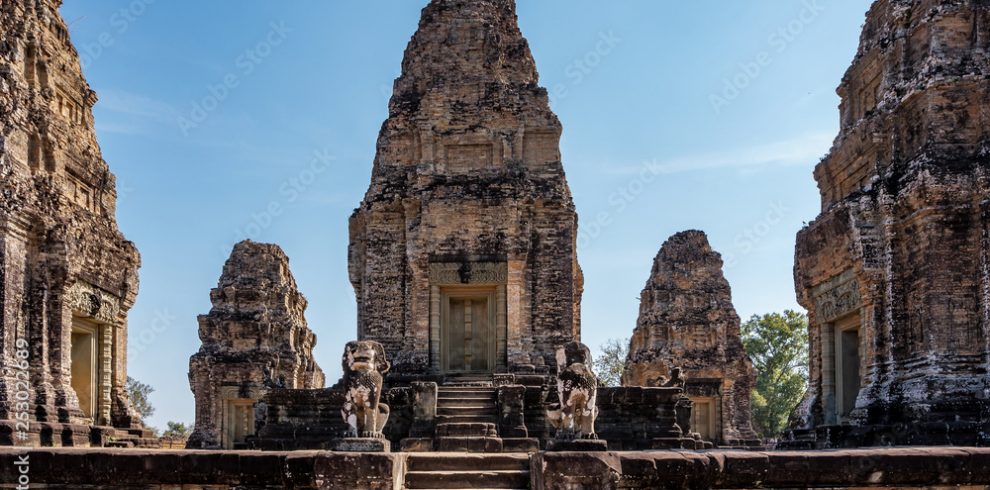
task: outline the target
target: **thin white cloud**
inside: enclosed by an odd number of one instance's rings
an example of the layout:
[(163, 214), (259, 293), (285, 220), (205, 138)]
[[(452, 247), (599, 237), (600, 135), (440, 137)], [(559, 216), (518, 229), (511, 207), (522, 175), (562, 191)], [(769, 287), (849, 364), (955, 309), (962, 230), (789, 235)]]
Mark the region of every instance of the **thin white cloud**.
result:
[[(752, 171), (761, 167), (776, 165), (803, 165), (816, 163), (831, 147), (834, 135), (822, 132), (804, 134), (792, 139), (723, 151), (702, 153), (677, 157), (666, 160), (658, 160), (647, 164), (652, 172), (660, 174), (672, 174), (717, 169), (736, 169), (744, 171)], [(605, 168), (606, 173), (624, 175), (639, 174), (643, 171), (644, 163), (633, 166), (613, 166)]]
[(143, 119), (154, 123), (174, 125), (179, 114), (171, 105), (142, 95), (116, 90), (104, 90), (101, 94), (98, 107), (102, 110), (138, 119)]

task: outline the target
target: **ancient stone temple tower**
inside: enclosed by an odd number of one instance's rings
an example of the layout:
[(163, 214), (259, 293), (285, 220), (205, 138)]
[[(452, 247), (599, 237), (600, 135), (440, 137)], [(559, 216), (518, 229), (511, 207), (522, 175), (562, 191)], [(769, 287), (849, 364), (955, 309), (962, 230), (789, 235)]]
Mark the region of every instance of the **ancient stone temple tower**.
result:
[(351, 219), (350, 276), (358, 301), (358, 336), (383, 343), (393, 364), (392, 375), (547, 371), (553, 364), (554, 347), (578, 338), (582, 275), (576, 259), (577, 218), (565, 178), (559, 150), (561, 124), (550, 109), (547, 92), (538, 85), (538, 76), (532, 54), (518, 27), (513, 0), (434, 0), (424, 9), (419, 29), (409, 44), (390, 104), (390, 116), (381, 129), (370, 189)]
[(298, 290), (290, 270), (288, 258), (279, 246), (245, 241), (236, 245), (225, 265), (217, 287), (210, 294), (213, 307), (209, 313), (199, 317), (199, 334), (203, 346), (190, 359), (189, 381), (196, 400), (196, 428), (188, 442), (189, 448), (240, 448), (255, 431), (257, 403), (271, 388), (306, 389), (324, 388), (324, 374), (314, 359), (312, 351), (316, 344), (316, 337), (308, 327), (304, 315), (308, 302)]
[[(107, 428), (91, 431), (91, 426), (127, 428), (140, 435), (140, 422), (132, 411), (125, 391), (127, 315), (137, 296), (140, 259), (134, 245), (121, 235), (115, 218), (116, 194), (115, 178), (103, 160), (94, 129), (92, 109), (98, 99), (83, 77), (77, 52), (69, 41), (67, 26), (58, 13), (61, 0), (4, 0), (0, 6), (0, 261), (0, 301), (2, 308), (0, 339), (0, 444), (83, 445), (106, 443), (111, 435), (122, 440), (124, 435)], [(30, 429), (23, 440), (14, 421), (30, 416)], [(25, 358), (29, 369), (14, 369)], [(27, 401), (27, 407), (16, 405), (16, 400)]]
[(795, 274), (799, 302), (810, 311), (811, 388), (796, 416), (795, 444), (815, 445), (934, 444), (987, 444), (990, 431), (989, 371), (990, 367), (990, 247), (988, 210), (990, 154), (990, 7), (985, 1), (950, 1), (876, 1), (868, 15), (857, 55), (841, 84), (841, 130), (832, 150), (814, 171), (822, 194), (822, 214), (798, 235)]
[(749, 446), (758, 444), (759, 440), (752, 428), (750, 394), (755, 385), (755, 374), (752, 364), (743, 347), (740, 335), (740, 320), (733, 306), (730, 287), (722, 272), (723, 263), (720, 255), (712, 249), (705, 234), (700, 231), (687, 231), (671, 237), (663, 246), (655, 259), (651, 275), (642, 293), (640, 314), (632, 339), (622, 381), (624, 386), (660, 386), (673, 377), (672, 371), (678, 367), (687, 379), (685, 389), (694, 403), (692, 426), (706, 441), (712, 441), (722, 446)]

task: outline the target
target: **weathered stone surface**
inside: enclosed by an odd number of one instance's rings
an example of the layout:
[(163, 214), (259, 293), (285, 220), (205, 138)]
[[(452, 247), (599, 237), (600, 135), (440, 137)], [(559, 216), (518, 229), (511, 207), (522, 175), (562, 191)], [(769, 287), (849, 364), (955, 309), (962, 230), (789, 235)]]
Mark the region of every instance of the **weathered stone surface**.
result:
[(990, 145), (990, 5), (982, 1), (875, 1), (867, 17), (858, 52), (840, 87), (841, 131), (828, 155), (814, 171), (822, 194), (822, 214), (797, 236), (795, 279), (799, 302), (809, 311), (811, 344), (810, 390), (794, 417), (796, 445), (955, 444), (987, 444), (990, 440), (990, 390), (987, 373), (990, 368), (990, 294), (988, 221)]
[[(462, 372), (552, 371), (554, 347), (579, 338), (579, 308), (583, 279), (576, 257), (577, 218), (558, 150), (562, 126), (549, 107), (547, 91), (538, 85), (538, 75), (527, 43), (519, 30), (513, 0), (433, 0), (423, 11), (420, 27), (407, 47), (401, 76), (396, 80), (388, 119), (381, 129), (370, 188), (350, 220), (350, 277), (357, 296), (359, 338), (382, 342), (393, 365), (393, 375)], [(481, 311), (490, 315), (483, 344), (464, 346), (443, 339), (446, 300), (468, 288), (490, 292)]]
[(209, 314), (199, 316), (199, 335), (203, 346), (190, 359), (189, 381), (196, 399), (196, 426), (187, 446), (191, 448), (231, 448), (243, 443), (264, 420), (265, 406), (258, 403), (269, 389), (276, 388), (314, 389), (324, 387), (324, 374), (313, 358), (312, 350), (316, 343), (316, 337), (308, 327), (304, 315), (308, 300), (299, 292), (289, 268), (289, 259), (278, 246), (245, 241), (236, 245), (225, 265), (217, 287), (211, 291), (212, 308)]
[(316, 451), (263, 453), (246, 451), (142, 451), (57, 449), (26, 451), (0, 450), (0, 481), (12, 488), (19, 477), (17, 461), (26, 454), (30, 463), (31, 488), (128, 490), (136, 488), (203, 488), (229, 490), (298, 489), (334, 489), (377, 490), (409, 488), (451, 488), (489, 488), (512, 482), (516, 487), (537, 490), (606, 490), (715, 488), (896, 488), (909, 489), (990, 488), (990, 450), (969, 448), (914, 448), (801, 452), (765, 452), (717, 451), (702, 453), (666, 451), (649, 452), (543, 453), (533, 455), (361, 454)]
[(690, 419), (692, 405), (690, 399), (685, 396), (683, 388), (677, 387), (646, 388), (642, 387), (603, 387), (598, 389), (597, 403), (599, 408), (599, 416), (596, 422), (596, 430), (600, 438), (608, 442), (609, 449), (615, 451), (631, 451), (674, 448), (679, 449), (702, 449), (706, 447), (704, 443), (691, 436), (692, 429)]
[[(272, 389), (263, 397), (259, 406), (264, 408), (264, 423), (260, 428), (257, 436), (249, 439), (252, 448), (280, 451), (329, 449), (332, 439), (347, 438), (350, 428), (341, 417), (341, 411), (345, 403), (345, 394), (340, 383), (332, 388), (308, 390), (294, 389)], [(385, 390), (382, 399), (390, 408), (389, 421), (383, 429), (384, 434), (392, 448), (402, 448), (401, 441), (409, 436), (416, 419), (414, 406), (416, 402), (414, 390), (407, 388), (393, 388)]]
[(687, 231), (671, 237), (663, 246), (655, 259), (651, 275), (641, 295), (640, 315), (632, 339), (622, 381), (624, 386), (665, 386), (675, 375), (676, 368), (681, 368), (687, 382), (677, 380), (695, 402), (695, 410), (702, 406), (714, 413), (707, 417), (711, 428), (694, 427), (721, 445), (751, 445), (759, 443), (751, 422), (750, 394), (755, 384), (755, 372), (742, 344), (740, 333), (740, 320), (733, 306), (730, 287), (722, 272), (723, 263), (720, 255), (712, 249), (705, 234), (699, 231)]
[(595, 424), (598, 414), (597, 396), (598, 380), (592, 369), (593, 364), (590, 348), (579, 342), (572, 342), (557, 348), (556, 354), (557, 372), (557, 391), (559, 406), (548, 410), (547, 419), (554, 428), (554, 439), (548, 447), (576, 447), (576, 445), (556, 444), (577, 439), (597, 439)]
[[(127, 313), (134, 303), (138, 289), (139, 256), (135, 246), (121, 235), (115, 217), (117, 195), (115, 178), (103, 158), (96, 138), (92, 109), (98, 98), (83, 77), (77, 53), (68, 36), (68, 28), (58, 12), (61, 0), (4, 0), (0, 6), (0, 259), (0, 363), (0, 444), (90, 445), (90, 426), (112, 426), (134, 430), (134, 434), (100, 429), (133, 443), (140, 443), (140, 422), (130, 406), (125, 389), (127, 370)], [(13, 421), (21, 416), (31, 418), (27, 440), (13, 440), (17, 430)], [(77, 364), (73, 383), (73, 349), (91, 361)], [(29, 368), (18, 371), (11, 368), (24, 357)], [(17, 408), (15, 400), (25, 401)]]

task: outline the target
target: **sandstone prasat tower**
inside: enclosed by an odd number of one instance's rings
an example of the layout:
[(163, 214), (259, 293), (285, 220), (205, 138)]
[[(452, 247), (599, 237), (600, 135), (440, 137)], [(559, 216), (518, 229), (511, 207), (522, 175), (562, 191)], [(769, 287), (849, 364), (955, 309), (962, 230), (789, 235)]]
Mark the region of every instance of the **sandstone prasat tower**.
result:
[(841, 86), (841, 131), (830, 153), (814, 171), (822, 195), (822, 214), (798, 235), (795, 276), (798, 300), (809, 311), (811, 347), (810, 391), (794, 418), (796, 445), (987, 444), (990, 433), (988, 370), (990, 366), (990, 297), (988, 219), (990, 132), (990, 5), (983, 1), (875, 1), (867, 17), (858, 53)]
[[(115, 217), (117, 196), (115, 178), (104, 161), (96, 138), (92, 109), (98, 98), (83, 77), (78, 54), (69, 39), (67, 25), (58, 13), (62, 0), (3, 0), (0, 8), (0, 133), (0, 301), (2, 308), (0, 331), (0, 444), (17, 444), (82, 446), (107, 444), (126, 445), (149, 443), (126, 393), (127, 314), (136, 299), (140, 260), (136, 248), (120, 234)], [(30, 429), (23, 440), (13, 420), (30, 417)], [(30, 365), (27, 370), (15, 369), (23, 359)]]
[(655, 259), (650, 277), (642, 293), (639, 318), (630, 343), (629, 352), (622, 378), (623, 386), (661, 386), (672, 377), (675, 369), (679, 367), (686, 378), (686, 392), (694, 403), (692, 426), (705, 440), (724, 446), (756, 446), (762, 443), (752, 428), (750, 399), (756, 376), (752, 363), (744, 349), (740, 334), (740, 320), (733, 305), (730, 286), (722, 271), (723, 264), (721, 256), (713, 250), (704, 231), (687, 231), (675, 235), (665, 242)]
[(199, 336), (202, 342), (200, 350), (190, 358), (189, 381), (196, 400), (195, 429), (188, 442), (190, 448), (242, 448), (247, 438), (256, 432), (256, 403), (272, 388), (304, 389), (324, 388), (324, 374), (315, 361), (312, 351), (316, 344), (316, 335), (309, 329), (304, 315), (308, 302), (299, 290), (289, 267), (289, 259), (278, 245), (244, 241), (236, 245), (225, 265), (217, 286), (209, 295), (213, 306), (209, 313), (199, 317)]
[(555, 347), (579, 338), (582, 276), (576, 257), (577, 218), (558, 150), (562, 126), (550, 108), (547, 91), (538, 85), (538, 75), (529, 46), (519, 30), (513, 0), (434, 0), (424, 9), (419, 29), (409, 44), (389, 108), (391, 113), (381, 129), (370, 188), (350, 221), (350, 277), (358, 300), (358, 338), (382, 342), (393, 364), (392, 375), (445, 374), (550, 371)]

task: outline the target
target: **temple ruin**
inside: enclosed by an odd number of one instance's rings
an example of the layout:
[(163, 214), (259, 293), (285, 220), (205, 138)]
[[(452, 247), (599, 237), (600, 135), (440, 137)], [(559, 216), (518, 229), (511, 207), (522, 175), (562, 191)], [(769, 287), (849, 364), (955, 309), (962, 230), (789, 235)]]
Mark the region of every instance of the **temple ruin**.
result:
[(57, 12), (62, 0), (27, 1), (5, 0), (0, 7), (0, 136), (0, 298), (2, 309), (0, 333), (0, 445), (23, 444), (52, 446), (155, 445), (131, 407), (126, 391), (127, 368), (127, 314), (137, 296), (140, 259), (135, 246), (121, 235), (115, 217), (117, 196), (115, 178), (104, 161), (95, 134), (92, 108), (98, 99), (82, 75), (79, 58), (69, 40), (67, 26)]
[(558, 150), (562, 126), (550, 109), (547, 91), (538, 85), (539, 78), (531, 52), (518, 27), (513, 1), (444, 0), (431, 2), (424, 10), (419, 28), (409, 44), (379, 138), (370, 187), (351, 219), (349, 271), (358, 301), (358, 338), (381, 342), (393, 363), (392, 375), (415, 374), (449, 375), (552, 371), (554, 347), (579, 338), (583, 280), (576, 256), (577, 218)]
[[(701, 231), (678, 233), (661, 247), (645, 287), (621, 387), (603, 387), (593, 369), (592, 350), (580, 342), (583, 278), (576, 256), (577, 218), (560, 157), (561, 124), (551, 110), (512, 0), (430, 0), (407, 50), (377, 145), (370, 187), (350, 222), (349, 273), (357, 298), (357, 330), (340, 357), (343, 377), (329, 388), (312, 352), (317, 339), (305, 320), (306, 305), (281, 247), (247, 241), (236, 244), (211, 295), (212, 309), (197, 319), (202, 346), (189, 360), (189, 382), (197, 404), (195, 430), (184, 451), (134, 451), (156, 445), (126, 399), (127, 315), (136, 297), (139, 255), (117, 228), (115, 178), (100, 155), (91, 110), (97, 98), (84, 79), (57, 0), (2, 0), (0, 10), (0, 214), (0, 442), (0, 452), (0, 486), (24, 488), (407, 489), (467, 488), (596, 489), (669, 488), (990, 488), (990, 448), (990, 426), (990, 237), (987, 170), (990, 165), (990, 4), (985, 0), (876, 0), (868, 14), (858, 54), (841, 85), (841, 133), (815, 173), (822, 195), (822, 215), (798, 234), (795, 279), (799, 302), (810, 311), (810, 388), (780, 446), (803, 451), (762, 451), (749, 417), (755, 374), (740, 340), (740, 324), (719, 256)], [(948, 448), (813, 449), (893, 445), (954, 445)]]
[(279, 246), (245, 241), (235, 246), (223, 269), (218, 286), (209, 293), (213, 307), (209, 313), (199, 317), (199, 335), (203, 346), (190, 358), (189, 381), (196, 399), (196, 415), (195, 430), (188, 442), (189, 448), (244, 448), (249, 437), (254, 435), (263, 416), (256, 416), (256, 411), (264, 409), (257, 404), (271, 388), (314, 389), (324, 387), (324, 374), (313, 358), (316, 337), (307, 325), (304, 314), (308, 303), (298, 288), (289, 268), (289, 259)]
[(733, 306), (730, 287), (722, 272), (723, 263), (720, 255), (712, 249), (705, 234), (700, 231), (688, 231), (672, 236), (662, 247), (655, 259), (650, 277), (642, 293), (639, 318), (631, 340), (628, 357), (622, 379), (623, 386), (664, 386), (678, 367), (685, 378), (686, 393), (693, 402), (692, 427), (705, 440), (726, 446), (758, 446), (761, 442), (752, 428), (750, 394), (755, 385), (755, 371), (743, 347), (740, 335), (740, 320)]
[(875, 1), (867, 18), (856, 58), (839, 87), (841, 130), (830, 153), (814, 171), (822, 196), (822, 214), (798, 235), (795, 276), (798, 300), (809, 311), (811, 352), (810, 391), (794, 416), (791, 446), (806, 447), (906, 444), (986, 445), (990, 440), (990, 402), (987, 397), (990, 362), (990, 292), (987, 198), (990, 155), (990, 112), (986, 111), (990, 93), (990, 5), (982, 1)]
[[(591, 353), (580, 342), (579, 306), (583, 279), (575, 256), (577, 220), (558, 150), (562, 126), (551, 110), (511, 0), (433, 0), (424, 8), (419, 28), (410, 41), (379, 140), (370, 189), (351, 219), (350, 272), (358, 303), (357, 345), (381, 345), (390, 366), (374, 372), (366, 358), (352, 371), (353, 360), (345, 356), (345, 378), (328, 390), (273, 390), (259, 402), (266, 407), (265, 421), (252, 445), (270, 450), (391, 447), (409, 453), (452, 452), (502, 453), (535, 452), (547, 447), (621, 450), (712, 447), (691, 432), (691, 402), (681, 386), (604, 388), (588, 383)], [(349, 402), (364, 395), (359, 390), (381, 391), (380, 404), (388, 406), (388, 422), (381, 431), (388, 443), (351, 440), (356, 432), (372, 433), (370, 422), (343, 421), (337, 407), (349, 417), (355, 413)], [(477, 469), (490, 469), (491, 460), (480, 460)], [(564, 345), (571, 347), (562, 359), (558, 351)], [(557, 385), (563, 369), (568, 379)]]

